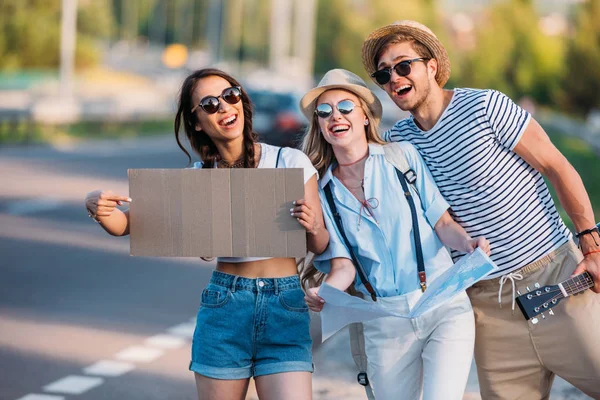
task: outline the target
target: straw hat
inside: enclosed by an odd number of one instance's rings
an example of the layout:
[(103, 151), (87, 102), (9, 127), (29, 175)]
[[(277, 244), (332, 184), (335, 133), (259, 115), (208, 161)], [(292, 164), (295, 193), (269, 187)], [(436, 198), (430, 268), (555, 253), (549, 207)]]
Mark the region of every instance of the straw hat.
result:
[(435, 78), (440, 87), (444, 86), (448, 80), (450, 75), (450, 61), (446, 49), (431, 30), (427, 27), (415, 21), (407, 20), (402, 20), (378, 29), (371, 33), (366, 39), (363, 44), (362, 51), (362, 60), (365, 68), (369, 75), (373, 74), (377, 69), (375, 49), (385, 40), (391, 35), (402, 34), (409, 36), (413, 38), (428, 48), (432, 55), (437, 60), (438, 68)]
[(335, 89), (340, 89), (348, 91), (356, 95), (365, 101), (374, 117), (376, 126), (380, 121), (382, 113), (382, 106), (379, 100), (367, 86), (365, 82), (357, 75), (349, 71), (342, 69), (332, 69), (325, 74), (319, 83), (318, 86), (312, 89), (303, 96), (300, 102), (300, 107), (303, 113), (309, 121), (312, 119), (316, 106), (317, 100), (321, 94), (328, 90)]

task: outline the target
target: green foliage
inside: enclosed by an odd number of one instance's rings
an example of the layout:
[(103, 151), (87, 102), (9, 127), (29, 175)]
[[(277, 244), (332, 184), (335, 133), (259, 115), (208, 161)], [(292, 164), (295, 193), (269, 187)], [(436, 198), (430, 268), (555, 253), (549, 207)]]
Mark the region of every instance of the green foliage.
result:
[[(206, 27), (207, 11), (209, 0), (109, 0), (113, 11), (115, 28), (112, 33), (113, 40), (125, 40), (132, 41), (139, 38), (145, 39), (159, 45), (166, 45), (176, 43), (180, 43), (190, 46), (195, 46), (199, 44), (204, 44), (204, 32)], [(236, 0), (247, 2), (251, 0)]]
[(368, 78), (362, 65), (361, 50), (364, 39), (376, 29), (399, 20), (410, 19), (419, 21), (431, 27), (436, 33), (442, 31), (439, 21), (433, 1), (415, 1), (396, 3), (385, 0), (320, 0), (318, 3), (315, 60), (315, 74), (320, 75), (333, 68), (345, 68), (364, 77)]
[[(600, 0), (589, 0), (568, 7), (576, 11), (568, 35), (547, 37), (538, 26), (540, 1), (528, 0), (490, 0), (484, 12), (470, 14), (475, 20), (475, 47), (470, 50), (457, 48), (450, 30), (452, 14), (442, 15), (439, 0), (392, 1), (388, 0), (317, 0), (317, 13), (314, 74), (318, 77), (331, 68), (346, 68), (368, 79), (362, 65), (361, 48), (364, 40), (373, 30), (398, 20), (414, 19), (430, 27), (445, 45), (450, 55), (452, 70), (448, 87), (462, 86), (499, 89), (517, 101), (525, 95), (539, 103), (582, 114), (600, 106)], [(206, 29), (208, 21), (210, 0), (78, 0), (76, 64), (79, 69), (99, 63), (101, 53), (100, 40), (132, 40), (145, 37), (154, 44), (183, 43), (192, 47), (206, 47)], [(60, 42), (61, 0), (0, 0), (0, 72), (12, 72), (25, 69), (56, 69), (60, 61)], [(269, 48), (271, 8), (274, 0), (223, 0), (218, 2), (228, 19), (224, 26), (222, 55), (227, 59), (239, 59), (251, 65), (267, 65), (269, 61)], [(241, 31), (241, 42), (228, 38), (228, 32)]]
[(244, 11), (247, 16), (242, 22), (242, 40), (240, 52), (240, 59), (245, 61), (250, 60), (260, 63), (267, 63), (269, 59), (269, 48), (264, 44), (268, 42), (270, 35), (269, 23), (271, 10), (269, 3), (259, 0), (249, 1), (245, 0), (244, 5)]
[(476, 33), (476, 48), (470, 52), (461, 60), (454, 60), (462, 63), (460, 81), (464, 86), (495, 88), (516, 99), (529, 95), (542, 104), (550, 104), (560, 88), (560, 79), (562, 75), (565, 46), (564, 40), (558, 37), (549, 37), (543, 34), (537, 24), (539, 17), (531, 1), (517, 0), (510, 0), (495, 4), (488, 10), (485, 22), (479, 24)]
[(93, 38), (96, 39), (107, 38), (113, 28), (114, 22), (113, 11), (111, 3), (109, 0), (78, 0), (78, 6), (77, 25), (78, 37), (85, 37), (89, 39)]
[[(61, 0), (3, 0), (0, 4), (0, 69), (5, 71), (21, 69), (38, 68), (55, 68), (59, 65), (60, 55), (60, 36)], [(107, 0), (79, 0), (78, 5), (78, 38), (76, 52), (76, 65), (81, 66), (87, 66), (95, 63), (99, 57), (95, 41), (108, 34), (112, 23), (110, 4)]]
[[(553, 143), (570, 162), (580, 175), (588, 194), (592, 204), (596, 218), (600, 215), (600, 170), (597, 166), (600, 160), (600, 156), (587, 143), (580, 139), (563, 134), (548, 127), (546, 130)], [(573, 230), (573, 226), (566, 213), (560, 204), (553, 188), (549, 184), (555, 204), (561, 215), (569, 227)]]
[(579, 11), (576, 24), (577, 29), (575, 34), (569, 41), (565, 62), (567, 71), (562, 82), (564, 90), (559, 97), (560, 104), (567, 110), (574, 112), (586, 113), (595, 108), (600, 110), (600, 0), (589, 0)]
[(37, 144), (54, 143), (62, 141), (73, 141), (89, 139), (130, 138), (163, 135), (172, 132), (173, 126), (172, 119), (164, 120), (112, 121), (81, 121), (76, 123), (64, 125), (51, 125), (37, 124), (25, 118), (12, 120), (0, 120), (0, 145), (26, 144), (39, 143)]

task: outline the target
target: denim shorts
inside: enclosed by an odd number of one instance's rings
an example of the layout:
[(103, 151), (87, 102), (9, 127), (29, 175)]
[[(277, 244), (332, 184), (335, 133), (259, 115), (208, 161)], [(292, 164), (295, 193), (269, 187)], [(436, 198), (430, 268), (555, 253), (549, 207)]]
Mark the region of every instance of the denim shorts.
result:
[(201, 304), (198, 314), (192, 346), (192, 358), (189, 369), (201, 375), (217, 379), (239, 379), (292, 371), (313, 371), (311, 347), (312, 343), (309, 331), (310, 317), (298, 276), (252, 279), (214, 271), (209, 283), (202, 293)]

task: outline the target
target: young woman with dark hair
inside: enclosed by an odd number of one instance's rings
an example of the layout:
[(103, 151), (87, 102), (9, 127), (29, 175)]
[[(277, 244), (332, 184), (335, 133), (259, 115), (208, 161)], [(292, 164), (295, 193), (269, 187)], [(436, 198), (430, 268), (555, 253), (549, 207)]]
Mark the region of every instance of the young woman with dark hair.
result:
[[(193, 342), (190, 368), (195, 374), (199, 399), (245, 399), (250, 377), (254, 377), (260, 399), (312, 399), (311, 374), (313, 370), (308, 310), (298, 276), (295, 258), (229, 258), (219, 257), (210, 281), (202, 293)], [(190, 74), (182, 84), (178, 108), (174, 124), (177, 143), (192, 162), (192, 158), (180, 141), (181, 126), (192, 148), (200, 157), (200, 161), (193, 164), (193, 168), (304, 168), (305, 197), (296, 201), (291, 215), (306, 229), (308, 250), (318, 254), (326, 249), (329, 237), (324, 225), (318, 194), (316, 171), (307, 157), (299, 150), (258, 143), (252, 129), (252, 106), (248, 96), (240, 83), (227, 73), (216, 69), (203, 69)], [(129, 213), (115, 208), (130, 199), (110, 192), (97, 190), (88, 194), (85, 204), (91, 214), (109, 234), (120, 236), (129, 234)]]

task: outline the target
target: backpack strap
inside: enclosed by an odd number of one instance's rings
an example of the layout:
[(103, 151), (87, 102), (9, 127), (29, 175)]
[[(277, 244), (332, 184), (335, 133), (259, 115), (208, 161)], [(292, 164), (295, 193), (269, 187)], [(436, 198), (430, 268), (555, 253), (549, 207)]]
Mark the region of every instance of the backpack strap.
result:
[(403, 190), (411, 211), (412, 223), (417, 262), (419, 282), (423, 293), (427, 287), (427, 281), (424, 263), (424, 260), (415, 204), (414, 199), (410, 191), (409, 184), (418, 192), (414, 186), (417, 177), (415, 172), (411, 169), (401, 148), (397, 143), (391, 143), (384, 146), (385, 156), (387, 161), (394, 165), (398, 179), (402, 186)]
[[(364, 387), (368, 400), (375, 400), (372, 388), (371, 388), (367, 373), (367, 359), (363, 329), (363, 323), (353, 323), (349, 325), (349, 330), (351, 350), (354, 361), (359, 370), (357, 377), (358, 383)], [(356, 256), (345, 233), (341, 218), (337, 210), (333, 197), (330, 180), (324, 190), (329, 207), (334, 217), (335, 223), (351, 256), (354, 265), (363, 284), (370, 294), (373, 301), (376, 301), (376, 294), (366, 275), (363, 267), (359, 260)], [(354, 292), (350, 294), (362, 297), (362, 293), (355, 291), (353, 287)]]
[(349, 325), (350, 342), (352, 357), (359, 370), (359, 374), (357, 376), (358, 383), (364, 387), (366, 392), (367, 398), (370, 400), (376, 400), (367, 375), (367, 368), (368, 362), (366, 354), (364, 334), (364, 328), (362, 323), (353, 323)]
[(345, 233), (341, 217), (338, 212), (333, 197), (331, 186), (331, 181), (325, 186), (324, 190), (329, 207), (333, 215), (335, 223), (350, 254), (358, 274), (362, 282), (374, 301), (376, 301), (376, 294), (374, 289), (368, 280), (367, 276), (363, 267), (359, 260), (356, 256), (350, 243)]
[[(418, 190), (414, 185), (417, 177), (415, 172), (410, 167), (400, 146), (393, 143), (384, 146), (386, 160), (394, 166), (411, 211), (414, 239), (417, 256), (418, 275), (422, 292), (426, 290), (426, 276), (415, 203), (409, 188), (410, 184), (420, 197)], [(364, 386), (368, 400), (375, 400), (374, 393), (370, 384), (367, 373), (368, 362), (364, 337), (364, 327), (362, 323), (354, 323), (349, 325), (350, 344), (353, 359), (359, 370), (357, 377), (358, 383)], [(334, 217), (335, 222), (355, 265), (361, 280), (375, 301), (376, 296), (374, 291), (367, 279), (363, 268), (358, 259), (355, 255), (345, 233), (340, 216), (335, 205), (331, 188), (331, 181), (324, 188), (327, 201)], [(360, 297), (362, 297), (362, 293), (351, 293)]]
[(420, 195), (415, 185), (416, 180), (417, 176), (414, 170), (410, 168), (410, 167), (402, 149), (399, 144), (394, 142), (395, 143), (389, 143), (383, 146), (384, 151), (386, 160), (393, 165), (396, 169), (401, 171), (405, 175), (406, 179), (416, 192)]
[(275, 168), (278, 168), (279, 163), (282, 150), (282, 147), (280, 147), (277, 154), (276, 163)]

